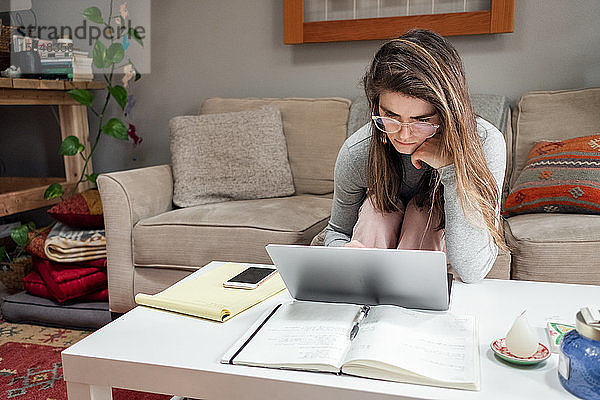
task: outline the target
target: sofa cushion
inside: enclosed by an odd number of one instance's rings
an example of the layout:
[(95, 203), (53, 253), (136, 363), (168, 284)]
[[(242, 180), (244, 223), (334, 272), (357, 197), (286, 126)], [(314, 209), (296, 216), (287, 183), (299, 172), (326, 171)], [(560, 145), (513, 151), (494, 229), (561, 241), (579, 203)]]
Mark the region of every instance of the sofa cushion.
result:
[(587, 89), (537, 92), (526, 93), (518, 101), (513, 114), (514, 144), (514, 159), (511, 176), (511, 189), (525, 164), (530, 150), (536, 142), (544, 140), (563, 140), (580, 136), (597, 131), (600, 127), (600, 88), (591, 88)]
[(506, 220), (512, 234), (517, 240), (544, 243), (557, 243), (590, 242), (600, 242), (600, 216), (594, 215), (549, 214), (525, 214), (508, 218)]
[(239, 111), (253, 109), (268, 104), (275, 106), (281, 111), (284, 131), (287, 143), (288, 154), (297, 194), (324, 194), (333, 192), (333, 180), (335, 161), (339, 150), (346, 139), (349, 110), (351, 104), (350, 100), (341, 98), (286, 98), (282, 99), (268, 98), (259, 99), (255, 98), (241, 99), (210, 98), (204, 101), (199, 113), (208, 114)]
[(279, 110), (272, 106), (264, 106), (256, 110), (209, 115), (176, 117), (170, 120), (170, 143), (174, 182), (173, 203), (179, 206), (184, 207), (234, 200), (257, 199), (292, 195), (295, 189), (288, 159), (286, 144)]
[(50, 216), (68, 226), (79, 228), (104, 228), (103, 210), (99, 192), (97, 189), (91, 189), (80, 193), (76, 194), (67, 198), (47, 211)]
[(505, 236), (512, 254), (512, 279), (587, 284), (600, 284), (600, 268), (597, 261), (597, 250), (600, 239), (600, 215), (560, 214), (524, 214), (505, 219)]
[(31, 324), (51, 326), (62, 328), (79, 329), (90, 329), (95, 330), (111, 322), (111, 314), (109, 310), (108, 302), (70, 302), (61, 304), (54, 301), (29, 294), (25, 292), (21, 292), (3, 299), (1, 312), (3, 321), (24, 324)]
[(595, 134), (562, 141), (542, 141), (535, 144), (529, 153), (527, 163), (520, 173), (504, 205), (503, 215), (508, 216), (526, 213), (565, 213), (600, 214), (600, 134)]
[(205, 205), (175, 210), (153, 217), (141, 220), (133, 229), (134, 264), (139, 266), (190, 267), (198, 268), (214, 260), (244, 262), (271, 263), (264, 247), (269, 243), (290, 244), (309, 244), (311, 240), (327, 223), (330, 215), (332, 200), (321, 196), (304, 195), (280, 198), (256, 200), (236, 201)]

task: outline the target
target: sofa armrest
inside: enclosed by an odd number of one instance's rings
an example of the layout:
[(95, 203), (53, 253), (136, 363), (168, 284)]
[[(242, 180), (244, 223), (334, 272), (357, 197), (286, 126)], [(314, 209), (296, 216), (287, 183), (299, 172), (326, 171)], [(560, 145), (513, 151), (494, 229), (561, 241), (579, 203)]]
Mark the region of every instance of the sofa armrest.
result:
[(109, 307), (112, 312), (122, 313), (126, 312), (135, 306), (134, 297), (134, 271), (132, 241), (132, 229), (139, 220), (161, 214), (172, 209), (173, 183), (170, 165), (161, 165), (153, 167), (103, 174), (99, 176), (97, 181), (103, 207), (107, 245), (108, 281), (109, 291)]

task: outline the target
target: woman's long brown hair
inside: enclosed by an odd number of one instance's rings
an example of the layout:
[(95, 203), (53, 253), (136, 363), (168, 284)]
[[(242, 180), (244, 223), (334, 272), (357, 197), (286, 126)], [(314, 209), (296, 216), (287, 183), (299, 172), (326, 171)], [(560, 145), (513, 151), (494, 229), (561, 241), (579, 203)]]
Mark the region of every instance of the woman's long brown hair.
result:
[[(498, 206), (500, 194), (497, 184), (487, 165), (477, 130), (477, 126), (469, 95), (462, 62), (456, 50), (445, 38), (431, 31), (416, 29), (381, 45), (363, 79), (365, 91), (371, 110), (378, 112), (378, 102), (382, 93), (394, 92), (426, 101), (433, 105), (440, 120), (440, 127), (437, 134), (441, 137), (443, 146), (440, 150), (442, 157), (448, 156), (453, 161), (461, 204), (466, 217), (471, 223), (488, 231), (499, 248), (506, 249)], [(384, 133), (378, 130), (372, 125), (372, 138), (369, 153), (369, 165), (367, 177), (368, 194), (373, 196), (375, 207), (383, 212), (398, 211), (399, 193), (403, 177), (402, 163), (399, 155)], [(428, 207), (430, 216), (435, 213), (441, 216), (437, 229), (445, 227), (443, 191), (438, 172), (430, 168), (422, 178), (414, 198), (418, 207)]]

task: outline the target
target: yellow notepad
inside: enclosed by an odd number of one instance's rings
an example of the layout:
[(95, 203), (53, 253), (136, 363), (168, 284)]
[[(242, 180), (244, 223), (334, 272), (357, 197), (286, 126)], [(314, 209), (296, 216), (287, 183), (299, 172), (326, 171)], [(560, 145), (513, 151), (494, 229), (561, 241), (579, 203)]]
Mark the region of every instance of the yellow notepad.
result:
[(137, 294), (135, 300), (137, 304), (204, 318), (220, 322), (225, 321), (245, 310), (285, 289), (285, 285), (279, 274), (275, 274), (257, 288), (253, 290), (224, 288), (223, 283), (248, 267), (239, 264), (227, 263), (211, 271), (177, 285), (170, 287), (155, 295)]

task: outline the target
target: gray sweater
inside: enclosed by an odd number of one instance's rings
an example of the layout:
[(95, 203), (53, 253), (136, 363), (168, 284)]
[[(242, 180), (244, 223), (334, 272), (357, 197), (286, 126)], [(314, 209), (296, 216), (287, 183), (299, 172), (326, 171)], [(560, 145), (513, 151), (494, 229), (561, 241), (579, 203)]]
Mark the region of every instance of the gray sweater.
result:
[[(473, 225), (465, 217), (458, 194), (454, 165), (449, 165), (438, 169), (444, 189), (444, 202), (446, 253), (449, 262), (464, 282), (475, 282), (485, 277), (493, 265), (497, 256), (498, 250), (487, 230)], [(358, 211), (366, 197), (367, 163), (371, 134), (370, 123), (361, 128), (346, 140), (339, 152), (335, 168), (335, 179), (333, 203), (331, 217), (326, 231), (325, 246), (342, 246), (350, 241), (353, 229), (358, 217)], [(506, 146), (502, 133), (490, 123), (481, 118), (477, 118), (477, 127), (488, 166), (496, 181), (500, 196), (504, 179), (506, 164)], [(411, 198), (423, 171), (415, 168), (410, 161), (410, 156), (402, 155), (405, 177), (400, 194), (401, 198)], [(481, 216), (474, 220), (482, 220)]]

